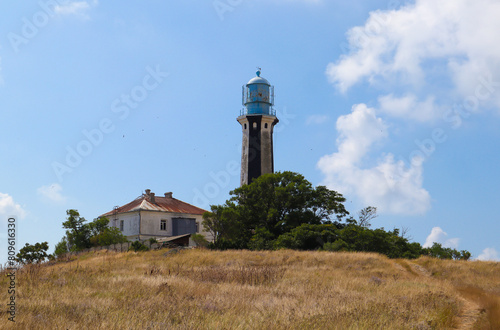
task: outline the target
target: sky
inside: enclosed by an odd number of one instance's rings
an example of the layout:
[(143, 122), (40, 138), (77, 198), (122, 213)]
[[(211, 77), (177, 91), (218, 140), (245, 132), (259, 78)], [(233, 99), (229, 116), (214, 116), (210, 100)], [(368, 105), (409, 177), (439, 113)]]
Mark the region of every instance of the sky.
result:
[(428, 246), (437, 241), (447, 247), (470, 251), (475, 259), (500, 261), (500, 214), (495, 211), (500, 198), (499, 152), (500, 146), (500, 45), (497, 36), (500, 29), (500, 2), (493, 0), (338, 1), (334, 0), (255, 0), (109, 1), (42, 0), (0, 3), (0, 249), (0, 262), (7, 260), (7, 220), (15, 216), (17, 247), (48, 240), (51, 253), (64, 234), (62, 226), (68, 209), (76, 209), (89, 221), (138, 197), (147, 188), (159, 195), (172, 191), (174, 197), (208, 210), (210, 204), (221, 204), (230, 197), (229, 191), (239, 186), (242, 129), (236, 120), (241, 110), (241, 86), (254, 77), (258, 66), (263, 75), (275, 88), (275, 108), (280, 121), (274, 132), (274, 170), (299, 172), (314, 185), (324, 185), (345, 195), (347, 208), (354, 217), (364, 206), (377, 206), (378, 217), (372, 221), (372, 228), (405, 229), (412, 240)]

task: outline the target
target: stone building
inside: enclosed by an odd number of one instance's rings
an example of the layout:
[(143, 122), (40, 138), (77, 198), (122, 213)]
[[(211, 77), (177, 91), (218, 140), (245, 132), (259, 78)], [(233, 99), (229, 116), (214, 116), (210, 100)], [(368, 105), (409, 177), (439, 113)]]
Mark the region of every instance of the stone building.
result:
[(156, 196), (150, 189), (146, 189), (145, 193), (128, 203), (101, 215), (100, 217), (106, 217), (110, 220), (108, 226), (119, 228), (126, 237), (130, 240), (146, 240), (150, 238), (155, 238), (160, 241), (169, 240), (173, 238), (196, 233), (202, 234), (208, 241), (212, 240), (211, 234), (203, 230), (202, 220), (202, 214), (207, 211), (177, 199), (172, 196), (172, 192), (165, 193), (164, 196)]

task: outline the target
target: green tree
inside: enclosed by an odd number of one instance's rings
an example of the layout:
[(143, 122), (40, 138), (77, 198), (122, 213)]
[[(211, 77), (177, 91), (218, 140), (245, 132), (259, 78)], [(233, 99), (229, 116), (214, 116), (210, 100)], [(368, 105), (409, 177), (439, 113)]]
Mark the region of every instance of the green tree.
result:
[(91, 222), (87, 224), (89, 231), (90, 236), (96, 236), (104, 232), (108, 227), (109, 219), (106, 217), (100, 217), (102, 218), (97, 218), (95, 219)]
[(219, 249), (236, 248), (245, 248), (245, 239), (250, 239), (251, 235), (249, 230), (243, 226), (239, 214), (240, 208), (235, 204), (229, 201), (228, 201), (223, 205), (211, 205), (211, 211), (203, 213), (203, 223), (204, 229), (212, 235), (214, 239), (214, 243), (208, 245)]
[(249, 185), (245, 185), (230, 192), (232, 196), (224, 205), (211, 206), (211, 211), (204, 216), (206, 229), (214, 235), (216, 247), (224, 246), (229, 247), (248, 248), (250, 243), (252, 248), (263, 248), (264, 241), (273, 240), (299, 226), (303, 224), (313, 224), (330, 223), (334, 220), (338, 220), (348, 214), (342, 203), (346, 201), (342, 195), (323, 186), (314, 187), (300, 174), (288, 171), (271, 174), (265, 174), (254, 180)]
[(93, 236), (90, 237), (90, 242), (92, 246), (106, 246), (119, 243), (123, 243), (128, 241), (127, 237), (123, 235), (119, 229), (115, 227), (107, 227), (102, 229), (102, 231)]
[(274, 236), (274, 235), (269, 232), (266, 228), (257, 228), (254, 235), (252, 236), (248, 245), (248, 248), (252, 250), (268, 250), (273, 249), (275, 241)]
[(108, 227), (109, 221), (107, 217), (95, 218), (92, 222), (85, 225), (89, 227), (88, 228), (89, 236), (90, 234), (89, 241), (92, 246), (107, 246), (112, 244), (123, 243), (128, 241), (127, 239), (118, 228), (114, 227)]
[(62, 224), (63, 228), (67, 229), (66, 234), (62, 241), (57, 244), (55, 254), (59, 256), (69, 251), (78, 251), (95, 246), (105, 246), (113, 244), (122, 243), (128, 241), (118, 228), (114, 227), (108, 227), (109, 219), (105, 217), (95, 219), (89, 223), (84, 223), (86, 222), (85, 218), (81, 217), (78, 211), (73, 209), (67, 210), (67, 220)]
[(427, 255), (435, 258), (442, 259), (467, 260), (471, 257), (471, 253), (466, 250), (458, 251), (455, 249), (443, 247), (440, 243), (434, 242), (432, 246), (428, 248), (424, 248), (422, 251), (422, 255)]
[(60, 242), (56, 244), (54, 254), (56, 257), (60, 257), (69, 252), (67, 238), (66, 240), (66, 236), (64, 236)]
[(81, 217), (78, 211), (73, 209), (69, 209), (71, 210), (67, 210), (67, 220), (62, 224), (63, 228), (67, 229), (66, 236), (70, 252), (71, 251), (78, 251), (82, 250), (91, 246), (90, 241), (90, 230), (89, 226), (85, 224), (85, 218)]
[(31, 245), (27, 243), (24, 247), (20, 249), (19, 253), (16, 255), (17, 261), (23, 264), (27, 264), (43, 262), (48, 256), (47, 251), (49, 247), (47, 241), (42, 243), (38, 243)]

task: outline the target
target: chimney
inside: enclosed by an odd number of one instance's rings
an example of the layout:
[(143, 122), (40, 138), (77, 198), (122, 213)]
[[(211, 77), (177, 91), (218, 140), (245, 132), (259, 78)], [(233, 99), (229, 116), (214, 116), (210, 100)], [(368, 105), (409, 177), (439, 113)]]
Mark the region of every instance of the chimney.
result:
[(172, 192), (168, 192), (164, 194), (166, 198), (172, 198)]
[(146, 189), (145, 192), (145, 194), (149, 196), (151, 191), (151, 189)]
[(151, 203), (155, 203), (155, 193), (150, 193), (149, 198), (150, 196), (150, 201)]

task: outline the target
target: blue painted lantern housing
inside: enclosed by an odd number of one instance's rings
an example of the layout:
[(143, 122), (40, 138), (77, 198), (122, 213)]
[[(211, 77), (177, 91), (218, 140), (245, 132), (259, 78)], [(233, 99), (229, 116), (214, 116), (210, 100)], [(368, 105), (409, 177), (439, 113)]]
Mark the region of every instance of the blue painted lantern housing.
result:
[(242, 115), (270, 115), (275, 116), (275, 112), (273, 108), (274, 102), (274, 87), (265, 79), (260, 76), (260, 71), (257, 71), (257, 77), (252, 78), (243, 88), (242, 98), (242, 102), (246, 109), (243, 109)]

